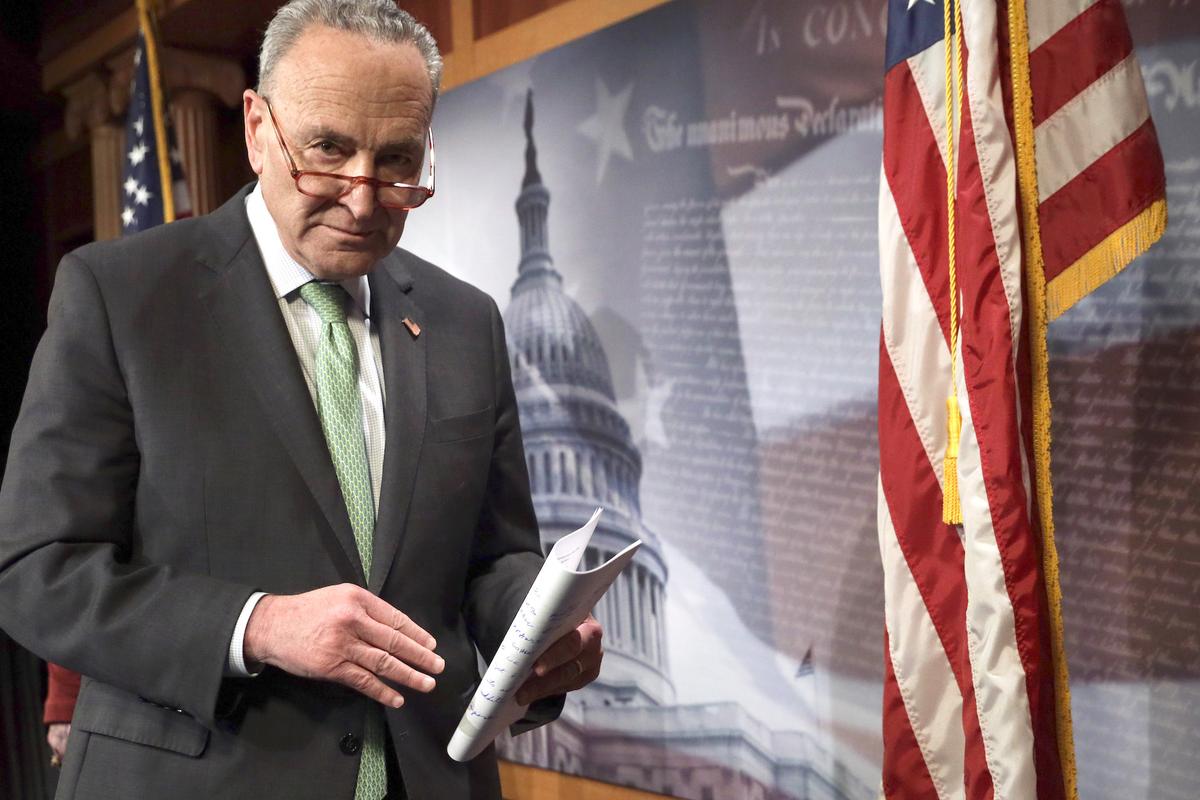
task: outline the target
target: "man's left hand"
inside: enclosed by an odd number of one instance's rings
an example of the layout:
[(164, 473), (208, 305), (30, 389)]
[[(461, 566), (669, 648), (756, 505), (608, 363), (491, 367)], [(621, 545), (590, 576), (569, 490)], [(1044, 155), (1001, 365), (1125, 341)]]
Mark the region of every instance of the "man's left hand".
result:
[(528, 705), (543, 698), (579, 689), (596, 679), (600, 671), (603, 656), (601, 624), (590, 614), (583, 623), (551, 645), (536, 663), (532, 675), (518, 691), (516, 699), (519, 704)]
[(69, 737), (71, 725), (67, 723), (51, 723), (47, 729), (47, 741), (52, 752), (51, 765), (56, 767), (61, 766), (65, 754), (67, 741)]

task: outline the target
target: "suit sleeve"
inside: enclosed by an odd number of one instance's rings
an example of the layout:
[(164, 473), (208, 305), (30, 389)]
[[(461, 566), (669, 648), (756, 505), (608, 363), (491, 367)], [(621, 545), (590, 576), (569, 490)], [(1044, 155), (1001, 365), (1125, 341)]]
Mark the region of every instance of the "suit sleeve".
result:
[(137, 559), (134, 544), (140, 463), (135, 410), (131, 407), (113, 341), (103, 295), (91, 268), (80, 258), (69, 254), (60, 265), (50, 303), (48, 327), (34, 357), (21, 410), (12, 437), (0, 500), (0, 626), (36, 654), (75, 671), (135, 693), (152, 702), (183, 710), (211, 727), (234, 623), (252, 589)]
[[(490, 306), (492, 319), (493, 362), (495, 373), (496, 422), (494, 444), (486, 498), (476, 533), (464, 611), (473, 637), (488, 662), (494, 655), (543, 563), (539, 531), (533, 506), (502, 318), (493, 301)], [(539, 701), (531, 706), (526, 718), (512, 725), (513, 734), (519, 733), (558, 718), (566, 696), (560, 695)]]

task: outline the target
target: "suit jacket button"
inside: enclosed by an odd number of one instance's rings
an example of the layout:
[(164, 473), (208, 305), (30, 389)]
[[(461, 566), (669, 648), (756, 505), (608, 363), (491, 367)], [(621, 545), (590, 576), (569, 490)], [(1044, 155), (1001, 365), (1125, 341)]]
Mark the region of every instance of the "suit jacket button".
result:
[(347, 733), (339, 740), (339, 747), (342, 752), (347, 755), (355, 755), (359, 753), (361, 749), (361, 741), (359, 737), (351, 733)]

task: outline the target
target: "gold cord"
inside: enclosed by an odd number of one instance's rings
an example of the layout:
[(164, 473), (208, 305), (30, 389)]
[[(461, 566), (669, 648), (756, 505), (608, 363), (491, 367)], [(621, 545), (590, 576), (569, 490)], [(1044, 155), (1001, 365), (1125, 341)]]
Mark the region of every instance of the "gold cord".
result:
[[(960, 4), (954, 0), (943, 2), (945, 95), (947, 226), (947, 254), (949, 285), (949, 316), (951, 372), (950, 390), (947, 399), (947, 444), (943, 464), (943, 521), (948, 524), (962, 524), (962, 517), (957, 466), (962, 419), (957, 398), (957, 356), (959, 332), (957, 275), (956, 270), (956, 180), (957, 164), (955, 144), (955, 121), (956, 111), (961, 114), (964, 85), (962, 58), (962, 20)], [(952, 23), (951, 6), (954, 5), (954, 18)]]

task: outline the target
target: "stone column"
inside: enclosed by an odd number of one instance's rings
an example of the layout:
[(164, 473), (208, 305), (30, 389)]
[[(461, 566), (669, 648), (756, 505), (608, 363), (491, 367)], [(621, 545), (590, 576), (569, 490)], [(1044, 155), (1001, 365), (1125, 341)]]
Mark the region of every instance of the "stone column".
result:
[(660, 584), (656, 586), (657, 605), (659, 614), (658, 624), (656, 629), (657, 645), (657, 658), (659, 666), (665, 669), (667, 666), (667, 654), (665, 630), (666, 626), (665, 591), (665, 587)]
[(646, 594), (648, 573), (643, 568), (637, 567), (634, 573), (636, 577), (635, 586), (637, 625), (640, 639), (639, 651), (644, 655), (650, 655), (651, 649), (648, 634), (649, 629), (648, 620), (650, 609)]
[[(621, 624), (620, 588), (621, 574), (619, 573), (614, 584), (604, 596), (609, 623), (612, 627), (614, 643), (619, 644), (623, 643), (623, 628)], [(611, 556), (607, 553), (602, 553), (602, 557), (606, 560)]]
[(216, 162), (217, 150), (217, 100), (215, 96), (203, 90), (187, 88), (173, 91), (170, 104), (176, 144), (179, 152), (188, 186), (192, 209), (195, 215), (205, 214), (216, 208), (222, 200), (220, 196), (219, 173)]
[(666, 607), (665, 586), (661, 583), (656, 586), (656, 594), (659, 613), (658, 625), (656, 630), (657, 640), (657, 656), (659, 665), (666, 669), (667, 665), (666, 624), (667, 620)]
[(116, 238), (121, 232), (120, 178), (123, 166), (124, 134), (123, 128), (113, 114), (109, 103), (107, 76), (98, 72), (92, 72), (62, 90), (67, 102), (65, 113), (65, 127), (69, 138), (77, 138), (86, 127), (90, 140), (94, 239), (101, 240)]
[(548, 451), (550, 455), (549, 486), (549, 490), (548, 494), (552, 496), (560, 494), (561, 480), (561, 463), (560, 452), (557, 447), (549, 447)]
[(124, 167), (124, 145), (125, 135), (123, 127), (113, 122), (106, 122), (93, 127), (90, 132), (94, 211), (94, 230), (96, 241), (118, 238), (122, 231), (121, 177)]
[(647, 569), (647, 623), (648, 649), (651, 662), (657, 666), (660, 665), (660, 646), (659, 631), (661, 627), (661, 615), (662, 611), (657, 599), (657, 582), (652, 572)]
[(637, 598), (633, 572), (626, 570), (619, 575), (625, 580), (625, 608), (627, 613), (625, 619), (629, 621), (629, 652), (636, 652), (641, 649), (641, 638), (637, 633)]
[[(616, 623), (611, 608), (611, 590), (603, 594), (600, 600), (597, 616), (604, 627), (604, 638), (610, 643), (615, 643), (616, 639)], [(605, 561), (605, 552), (601, 550), (597, 550), (597, 558), (601, 564)]]
[(640, 606), (640, 569), (635, 563), (627, 570), (629, 577), (629, 594), (634, 643), (633, 652), (642, 653), (645, 645), (642, 624), (642, 610)]

